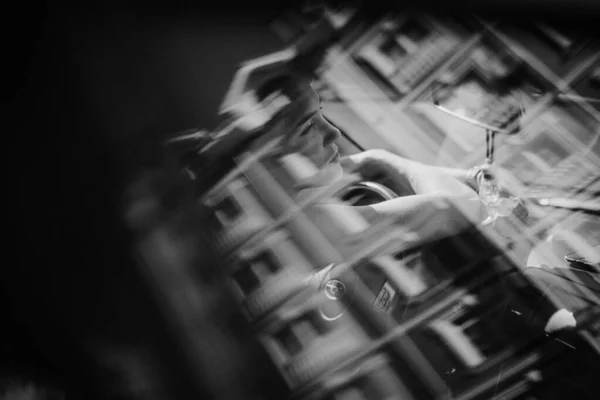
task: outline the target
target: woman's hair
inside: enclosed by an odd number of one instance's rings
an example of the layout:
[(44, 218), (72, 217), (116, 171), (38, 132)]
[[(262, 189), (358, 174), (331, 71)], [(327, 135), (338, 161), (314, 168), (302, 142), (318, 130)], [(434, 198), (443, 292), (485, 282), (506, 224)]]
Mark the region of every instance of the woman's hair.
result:
[(301, 96), (306, 85), (310, 86), (314, 78), (306, 74), (295, 72), (290, 72), (280, 75), (268, 80), (255, 90), (255, 95), (260, 102), (272, 94), (280, 92), (288, 96), (291, 101)]
[[(190, 167), (198, 176), (196, 183), (199, 190), (201, 192), (212, 186), (222, 177), (235, 167), (234, 157), (250, 147), (257, 137), (256, 135), (249, 135), (224, 152), (207, 158), (201, 156), (197, 157)], [(307, 74), (293, 71), (290, 71), (274, 77), (265, 81), (256, 89), (254, 93), (258, 101), (262, 101), (274, 94), (280, 93), (287, 97), (291, 103), (305, 95), (307, 86), (310, 87), (313, 77)], [(280, 117), (281, 113), (276, 113), (268, 125), (271, 125)]]

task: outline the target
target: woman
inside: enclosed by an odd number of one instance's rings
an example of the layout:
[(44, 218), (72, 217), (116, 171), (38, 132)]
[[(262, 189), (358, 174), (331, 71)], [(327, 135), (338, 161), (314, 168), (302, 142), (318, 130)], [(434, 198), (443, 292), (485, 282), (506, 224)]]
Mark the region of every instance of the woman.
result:
[[(369, 150), (341, 159), (335, 142), (340, 136), (340, 131), (324, 117), (318, 94), (312, 89), (310, 77), (299, 75), (286, 75), (273, 80), (264, 86), (256, 93), (258, 100), (262, 101), (277, 93), (286, 97), (290, 104), (287, 110), (282, 114), (293, 133), (286, 140), (286, 146), (283, 151), (289, 153), (299, 153), (311, 160), (320, 172), (306, 184), (313, 189), (330, 185), (342, 177), (344, 172), (353, 172), (366, 173), (372, 169), (384, 173), (398, 186), (410, 186), (414, 194), (367, 206), (354, 207), (368, 220), (374, 222), (387, 218), (397, 218), (413, 231), (412, 242), (407, 245), (418, 245), (455, 234), (473, 225), (484, 221), (487, 216), (485, 206), (480, 202), (476, 191), (478, 186), (474, 171), (442, 168), (425, 165), (415, 161), (409, 160), (384, 150)], [(325, 207), (339, 207), (341, 206), (320, 205), (321, 210)]]

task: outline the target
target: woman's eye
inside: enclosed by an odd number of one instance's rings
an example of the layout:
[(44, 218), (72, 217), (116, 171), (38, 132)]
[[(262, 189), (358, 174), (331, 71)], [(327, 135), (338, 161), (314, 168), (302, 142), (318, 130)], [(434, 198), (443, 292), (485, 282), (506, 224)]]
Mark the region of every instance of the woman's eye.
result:
[(300, 133), (300, 136), (303, 136), (307, 134), (314, 125), (314, 122), (312, 121), (310, 121), (302, 130)]

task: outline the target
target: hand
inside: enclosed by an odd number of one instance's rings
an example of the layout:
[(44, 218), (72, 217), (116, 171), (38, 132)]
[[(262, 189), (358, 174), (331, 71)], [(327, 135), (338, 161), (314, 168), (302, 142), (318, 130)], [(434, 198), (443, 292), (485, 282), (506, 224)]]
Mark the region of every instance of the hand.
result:
[(358, 173), (362, 175), (366, 178), (386, 171), (389, 167), (389, 160), (395, 156), (394, 154), (386, 150), (380, 149), (372, 149), (347, 156), (341, 159), (340, 163), (345, 172), (352, 173)]
[(353, 154), (343, 158), (340, 162), (342, 167), (345, 172), (358, 174), (365, 180), (379, 182), (398, 194), (403, 194), (412, 193), (411, 186), (404, 172), (394, 165), (394, 160), (398, 161), (401, 157), (391, 152), (381, 149), (372, 149), (359, 153)]
[(471, 168), (467, 173), (467, 184), (479, 193), (482, 187), (487, 183), (493, 183), (499, 186), (497, 179), (499, 169), (496, 165), (492, 164), (485, 163), (485, 164)]
[[(496, 195), (501, 199), (509, 199), (514, 198), (513, 194), (504, 186), (498, 181), (499, 171), (500, 169), (497, 165), (485, 163), (483, 165), (476, 167), (469, 171), (469, 175), (468, 184), (481, 195), (486, 192), (496, 192), (494, 193), (487, 193), (488, 197)], [(507, 204), (508, 208), (504, 210), (499, 209), (501, 216), (507, 216), (511, 214), (518, 218), (523, 224), (527, 221), (529, 213), (523, 202), (519, 198), (517, 203), (513, 208), (513, 204)]]

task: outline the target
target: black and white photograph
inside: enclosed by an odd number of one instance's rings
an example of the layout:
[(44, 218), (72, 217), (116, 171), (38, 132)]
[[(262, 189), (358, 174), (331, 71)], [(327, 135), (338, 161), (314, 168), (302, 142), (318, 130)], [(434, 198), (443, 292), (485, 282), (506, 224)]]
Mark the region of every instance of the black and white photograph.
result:
[(9, 185), (9, 255), (0, 269), (0, 400), (600, 400), (600, 4), (579, 0), (400, 2), (301, 0), (290, 2), (157, 2), (96, 2), (74, 5), (26, 3), (6, 10), (5, 78), (8, 89), (4, 108)]

